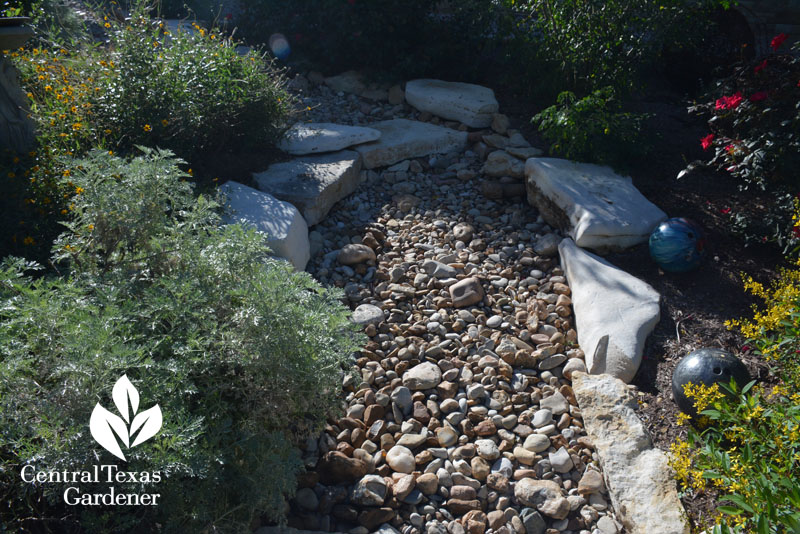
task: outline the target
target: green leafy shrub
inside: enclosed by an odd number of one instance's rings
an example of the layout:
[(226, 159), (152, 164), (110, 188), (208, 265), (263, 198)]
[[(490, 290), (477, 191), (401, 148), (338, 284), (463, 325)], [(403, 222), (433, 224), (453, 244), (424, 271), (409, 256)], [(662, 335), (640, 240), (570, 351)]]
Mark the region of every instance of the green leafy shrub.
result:
[(246, 3), (241, 21), (242, 29), (249, 39), (266, 43), (273, 33), (283, 33), (287, 38), (294, 53), (299, 53), (317, 63), (328, 73), (350, 69), (360, 69), (405, 78), (424, 76), (470, 78), (479, 74), (480, 68), (490, 62), (501, 40), (508, 35), (513, 23), (510, 13), (501, 3), (490, 0), (463, 0), (456, 2), (441, 2), (433, 0), (411, 0), (403, 2), (387, 0), (254, 0)]
[(550, 143), (550, 153), (568, 159), (605, 164), (624, 170), (647, 153), (648, 145), (642, 141), (642, 131), (647, 115), (622, 112), (612, 87), (605, 87), (581, 99), (571, 92), (562, 92), (558, 97), (556, 105), (547, 108), (535, 116), (531, 121), (537, 124), (545, 140)]
[(63, 158), (79, 157), (96, 147), (125, 154), (138, 144), (170, 149), (196, 165), (216, 158), (221, 153), (233, 153), (253, 147), (265, 148), (272, 144), (284, 126), (291, 107), (291, 99), (283, 88), (283, 77), (264, 56), (251, 52), (243, 56), (238, 54), (234, 42), (217, 31), (198, 28), (168, 36), (140, 3), (132, 18), (121, 24), (109, 17), (105, 24), (111, 42), (106, 46), (68, 45), (52, 48), (33, 47), (10, 54), (21, 74), (21, 80), (37, 130), (37, 146), (28, 154), (0, 153), (0, 165), (6, 176), (0, 216), (4, 228), (9, 228), (4, 249), (13, 253), (43, 258), (57, 230), (54, 222), (68, 212), (75, 189), (59, 181), (69, 170)]
[[(710, 133), (701, 140), (703, 148), (711, 154), (708, 165), (727, 173), (739, 183), (741, 190), (751, 197), (767, 197), (764, 208), (751, 215), (736, 213), (731, 214), (733, 229), (750, 241), (778, 243), (786, 252), (800, 245), (800, 231), (792, 217), (795, 211), (795, 197), (800, 191), (800, 178), (796, 171), (800, 161), (800, 109), (797, 105), (800, 94), (800, 59), (795, 55), (774, 54), (735, 65), (732, 74), (718, 81), (716, 87), (706, 101), (692, 107), (690, 111), (709, 118)], [(772, 41), (775, 52), (779, 50), (785, 36), (777, 36)]]
[(796, 483), (800, 478), (800, 353), (800, 268), (782, 270), (780, 278), (768, 289), (749, 278), (745, 277), (745, 289), (764, 300), (765, 306), (761, 310), (756, 309), (752, 320), (734, 320), (727, 323), (730, 328), (738, 328), (748, 339), (748, 344), (770, 364), (772, 374), (780, 381), (771, 388), (750, 383), (739, 391), (734, 384), (719, 387), (689, 386), (686, 391), (706, 421), (699, 429), (689, 428), (687, 441), (677, 440), (672, 446), (672, 464), (679, 480), (688, 491), (701, 491), (711, 487), (720, 493), (717, 518), (713, 534), (800, 532), (800, 489)]
[(690, 47), (697, 34), (691, 30), (699, 30), (698, 21), (707, 19), (707, 7), (682, 0), (529, 0), (514, 3), (517, 10), (525, 16), (523, 23), (541, 48), (541, 54), (551, 59), (566, 78), (566, 87), (588, 92), (610, 85), (620, 95), (642, 85), (641, 75), (647, 69), (657, 64), (665, 47), (677, 42), (682, 47)]
[[(128, 162), (101, 151), (73, 164), (69, 182), (79, 189), (67, 230), (56, 242), (53, 260), (62, 275), (32, 279), (23, 272), (31, 268), (20, 260), (7, 260), (0, 269), (0, 495), (0, 521), (14, 531), (31, 527), (43, 517), (62, 517), (61, 527), (81, 525), (89, 532), (151, 531), (182, 532), (190, 531), (241, 532), (262, 515), (278, 520), (284, 512), (284, 496), (292, 494), (302, 465), (294, 444), (320, 429), (326, 417), (337, 409), (343, 369), (347, 367), (358, 338), (336, 291), (323, 290), (307, 273), (295, 272), (284, 262), (270, 258), (263, 235), (236, 225), (220, 227), (216, 202), (205, 197), (195, 198), (186, 175), (166, 152), (148, 152)], [(20, 480), (21, 467), (32, 464), (37, 470), (80, 471), (100, 463), (119, 465), (126, 470), (161, 473), (160, 483), (121, 483), (120, 491), (161, 493), (158, 507), (63, 507), (63, 484), (28, 485)], [(149, 442), (125, 451), (128, 463), (121, 463), (94, 442), (86, 430), (95, 403), (112, 408), (111, 386), (125, 374), (140, 392), (144, 408), (158, 402), (163, 414), (163, 429)], [(86, 484), (80, 489), (88, 494), (103, 489)]]

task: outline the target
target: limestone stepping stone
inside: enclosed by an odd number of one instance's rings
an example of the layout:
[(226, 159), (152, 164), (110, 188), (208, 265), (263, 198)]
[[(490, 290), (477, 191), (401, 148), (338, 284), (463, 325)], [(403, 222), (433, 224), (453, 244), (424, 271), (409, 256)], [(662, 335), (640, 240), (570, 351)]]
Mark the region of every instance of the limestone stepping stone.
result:
[(570, 234), (578, 246), (602, 252), (623, 249), (647, 241), (652, 230), (667, 217), (665, 213), (649, 201), (634, 187), (630, 178), (618, 175), (608, 167), (551, 158), (534, 158), (527, 160), (525, 168), (528, 202), (537, 208), (548, 223)]
[(334, 152), (359, 144), (376, 140), (382, 135), (379, 131), (371, 128), (343, 125), (332, 123), (297, 123), (290, 128), (278, 144), (280, 149), (294, 155), (303, 155)]
[(393, 119), (372, 124), (371, 127), (380, 131), (381, 137), (376, 141), (356, 146), (353, 148), (363, 156), (363, 164), (365, 168), (370, 169), (388, 166), (404, 160), (435, 154), (440, 154), (465, 150), (467, 143), (467, 132), (462, 132), (427, 123), (405, 119)]
[(290, 203), (281, 201), (270, 195), (239, 183), (230, 181), (220, 186), (220, 191), (226, 195), (228, 212), (224, 220), (228, 224), (238, 223), (255, 227), (256, 230), (266, 233), (268, 244), (275, 255), (287, 259), (299, 271), (304, 270), (310, 257), (310, 246), (308, 236), (308, 226), (299, 211)]
[(489, 127), (492, 123), (494, 114), (498, 112), (499, 105), (492, 90), (488, 88), (472, 84), (428, 79), (412, 80), (406, 84), (405, 97), (408, 103), (420, 111), (426, 111), (443, 118), (458, 121), (470, 127), (479, 128)]
[(559, 244), (561, 263), (569, 284), (578, 335), (578, 342), (585, 354), (587, 367), (591, 374), (607, 373), (626, 382), (631, 382), (641, 362), (645, 341), (660, 319), (659, 293), (646, 283), (612, 265), (605, 260), (578, 247), (568, 237)]
[(582, 414), (586, 430), (597, 452), (614, 509), (629, 534), (688, 534), (690, 529), (684, 518), (685, 513), (677, 492), (676, 485), (665, 453), (652, 445), (648, 432), (636, 414), (637, 400), (625, 383), (607, 374), (593, 375), (577, 372), (573, 376), (572, 387)]
[(252, 175), (259, 189), (294, 205), (299, 209), (309, 226), (313, 226), (323, 220), (335, 203), (353, 192), (358, 184), (361, 167), (361, 156), (353, 151), (343, 151), (335, 153), (303, 157), (290, 161), (271, 165), (266, 171)]

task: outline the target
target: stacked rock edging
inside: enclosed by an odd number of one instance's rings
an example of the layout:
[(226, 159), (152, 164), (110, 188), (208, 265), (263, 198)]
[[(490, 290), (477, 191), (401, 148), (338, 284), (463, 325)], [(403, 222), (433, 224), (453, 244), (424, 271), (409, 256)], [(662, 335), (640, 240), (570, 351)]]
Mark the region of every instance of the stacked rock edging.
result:
[(691, 531), (685, 519), (685, 512), (678, 496), (676, 485), (666, 454), (653, 446), (645, 427), (636, 415), (637, 400), (625, 383), (609, 375), (590, 375), (577, 372), (573, 377), (573, 389), (582, 412), (587, 431), (595, 446), (606, 478), (611, 499), (628, 534), (687, 534)]
[(446, 119), (458, 121), (470, 127), (477, 128), (489, 127), (492, 123), (493, 117), (499, 110), (499, 105), (492, 90), (488, 88), (472, 84), (428, 79), (420, 79), (407, 82), (405, 90), (405, 97), (407, 102), (420, 111), (425, 111)]
[(666, 218), (666, 214), (648, 200), (634, 187), (630, 178), (617, 175), (608, 167), (551, 158), (532, 158), (527, 161), (525, 168), (528, 202), (538, 208), (545, 220), (569, 234), (579, 247), (593, 249), (599, 252), (624, 249), (646, 241), (654, 228)]
[(586, 361), (590, 374), (608, 373), (628, 383), (633, 379), (641, 363), (646, 339), (660, 319), (660, 294), (646, 283), (614, 266), (602, 258), (581, 249), (570, 239), (564, 239), (558, 246), (562, 264), (571, 288), (579, 343), (586, 353)]
[(377, 140), (381, 136), (380, 132), (372, 128), (352, 126), (330, 123), (297, 123), (288, 130), (278, 144), (278, 148), (292, 155), (303, 155), (333, 152), (341, 150), (363, 143)]
[(266, 171), (253, 174), (253, 179), (258, 185), (259, 189), (280, 199), (291, 203), (299, 209), (309, 226), (313, 226), (323, 220), (335, 203), (352, 193), (358, 187), (362, 158), (357, 152), (345, 150), (339, 152), (303, 157), (286, 162), (273, 164)]

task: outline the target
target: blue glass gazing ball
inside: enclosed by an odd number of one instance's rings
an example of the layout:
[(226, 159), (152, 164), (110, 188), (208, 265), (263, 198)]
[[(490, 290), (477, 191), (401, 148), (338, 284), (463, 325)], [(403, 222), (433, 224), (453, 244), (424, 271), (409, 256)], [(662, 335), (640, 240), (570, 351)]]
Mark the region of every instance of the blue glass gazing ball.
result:
[(739, 388), (743, 388), (751, 379), (746, 366), (737, 358), (729, 352), (716, 348), (703, 348), (692, 352), (681, 360), (674, 370), (672, 377), (672, 390), (674, 399), (680, 409), (685, 413), (693, 417), (697, 416), (693, 400), (686, 396), (684, 390), (685, 385), (689, 383), (696, 385), (702, 384), (708, 387), (716, 383), (729, 384), (732, 377)]
[(706, 241), (702, 229), (694, 222), (685, 218), (670, 218), (659, 225), (651, 234), (649, 241), (649, 249), (651, 257), (664, 271), (678, 273), (690, 271), (698, 267), (702, 261), (705, 251)]

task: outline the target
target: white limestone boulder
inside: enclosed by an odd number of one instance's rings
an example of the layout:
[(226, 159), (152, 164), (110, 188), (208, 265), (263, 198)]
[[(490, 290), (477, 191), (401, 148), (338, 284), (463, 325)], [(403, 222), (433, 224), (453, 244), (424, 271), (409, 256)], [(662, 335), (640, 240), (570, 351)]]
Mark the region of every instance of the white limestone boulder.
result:
[(249, 226), (267, 234), (268, 245), (276, 256), (287, 259), (299, 271), (304, 270), (310, 257), (310, 248), (308, 236), (308, 226), (299, 211), (290, 203), (281, 201), (270, 195), (239, 183), (230, 181), (221, 186), (220, 190), (227, 198), (226, 204), (227, 212), (223, 220), (230, 224), (238, 223)]
[(341, 151), (334, 153), (309, 156), (271, 165), (265, 172), (252, 174), (259, 189), (280, 199), (291, 203), (299, 209), (309, 226), (313, 226), (323, 220), (335, 203), (350, 194), (357, 188), (362, 157), (354, 151)]
[(303, 155), (324, 153), (338, 151), (359, 144), (377, 140), (381, 134), (378, 130), (366, 127), (350, 126), (332, 123), (297, 123), (286, 132), (277, 146), (283, 151), (295, 155)]
[(537, 208), (545, 220), (552, 226), (556, 226), (570, 235), (578, 246), (593, 249), (599, 252), (624, 249), (648, 240), (653, 229), (666, 218), (666, 214), (648, 200), (634, 187), (630, 178), (621, 176), (608, 167), (551, 158), (533, 158), (527, 160), (525, 167), (528, 203)]
[(354, 149), (363, 156), (363, 166), (367, 169), (385, 167), (404, 160), (435, 154), (441, 154), (465, 150), (467, 143), (467, 132), (461, 132), (448, 128), (427, 123), (405, 119), (393, 119), (372, 124), (371, 127), (381, 132), (381, 137), (376, 141), (355, 146)]
[(405, 95), (406, 101), (412, 106), (421, 111), (426, 111), (443, 118), (458, 121), (470, 127), (481, 128), (489, 127), (492, 123), (494, 114), (498, 113), (499, 105), (492, 90), (488, 88), (472, 84), (428, 79), (412, 80), (406, 84)]
[(690, 530), (685, 520), (685, 512), (678, 496), (676, 485), (665, 453), (654, 446), (646, 429), (636, 414), (637, 400), (625, 383), (607, 374), (595, 375), (577, 372), (572, 374), (572, 387), (582, 414), (585, 428), (597, 452), (611, 500), (618, 517), (629, 534), (688, 534)]
[(591, 374), (607, 373), (626, 382), (631, 382), (640, 365), (646, 339), (660, 319), (660, 294), (648, 284), (612, 265), (605, 260), (578, 247), (570, 238), (561, 241), (558, 246), (562, 265), (569, 284), (579, 344), (585, 353), (587, 368)]

